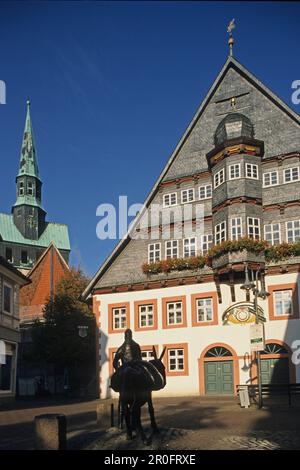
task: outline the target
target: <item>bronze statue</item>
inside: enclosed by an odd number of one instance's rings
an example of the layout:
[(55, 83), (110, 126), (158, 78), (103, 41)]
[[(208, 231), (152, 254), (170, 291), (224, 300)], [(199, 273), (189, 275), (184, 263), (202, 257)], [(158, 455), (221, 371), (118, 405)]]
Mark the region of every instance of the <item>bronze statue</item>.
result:
[[(151, 426), (154, 433), (158, 432), (154, 414), (154, 410), (152, 400), (152, 391), (164, 388), (166, 384), (165, 367), (162, 361), (165, 350), (165, 348), (158, 359), (154, 345), (153, 352), (154, 359), (147, 361), (143, 361), (140, 347), (132, 338), (132, 330), (125, 330), (125, 341), (117, 351), (113, 363), (115, 371), (111, 378), (111, 387), (114, 391), (119, 392), (119, 401), (120, 419), (121, 425), (125, 417), (127, 436), (128, 439), (132, 439), (132, 431), (134, 430), (139, 433), (144, 443), (149, 444), (151, 440), (147, 439), (144, 433), (141, 422), (141, 407), (147, 402), (151, 422)], [(121, 366), (118, 365), (121, 360)]]
[(113, 368), (117, 370), (119, 361), (121, 360), (122, 366), (136, 360), (142, 360), (141, 350), (139, 345), (132, 339), (132, 332), (129, 328), (125, 332), (125, 338), (123, 344), (119, 348), (116, 353), (113, 362)]

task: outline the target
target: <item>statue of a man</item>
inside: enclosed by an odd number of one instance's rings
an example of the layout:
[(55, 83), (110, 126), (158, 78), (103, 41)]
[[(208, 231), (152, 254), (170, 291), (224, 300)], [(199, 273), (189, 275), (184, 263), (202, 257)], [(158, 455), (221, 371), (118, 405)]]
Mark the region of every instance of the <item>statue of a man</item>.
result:
[(137, 361), (142, 360), (141, 350), (139, 344), (135, 342), (132, 338), (132, 332), (129, 328), (125, 332), (125, 339), (123, 343), (119, 348), (116, 353), (113, 361), (113, 365), (114, 369), (117, 369), (119, 365), (119, 361), (121, 361), (122, 366), (129, 364), (133, 361)]

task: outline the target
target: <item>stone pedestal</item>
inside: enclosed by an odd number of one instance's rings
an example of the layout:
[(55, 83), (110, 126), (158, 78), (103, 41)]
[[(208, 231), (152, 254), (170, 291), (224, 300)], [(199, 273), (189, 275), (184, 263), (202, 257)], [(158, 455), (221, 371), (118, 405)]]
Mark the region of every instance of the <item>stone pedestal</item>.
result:
[(115, 412), (114, 405), (111, 401), (105, 401), (103, 402), (98, 404), (96, 409), (97, 417), (97, 424), (99, 424), (102, 428), (107, 429), (111, 427), (116, 426), (117, 422), (116, 424), (117, 417)]
[(43, 414), (35, 417), (35, 450), (65, 450), (67, 447), (66, 430), (67, 432), (66, 420), (66, 416), (62, 414)]

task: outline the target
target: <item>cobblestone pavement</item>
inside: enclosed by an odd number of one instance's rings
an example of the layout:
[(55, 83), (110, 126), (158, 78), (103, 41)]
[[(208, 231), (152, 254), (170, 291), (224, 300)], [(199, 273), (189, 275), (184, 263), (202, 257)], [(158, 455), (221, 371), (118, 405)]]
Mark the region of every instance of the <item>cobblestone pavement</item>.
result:
[[(300, 449), (300, 408), (299, 403), (295, 403), (293, 407), (289, 408), (284, 400), (274, 403), (268, 403), (260, 411), (254, 404), (248, 409), (241, 409), (236, 398), (223, 398), (183, 397), (181, 398), (154, 398), (154, 405), (158, 424), (161, 429), (160, 435), (154, 438), (151, 445), (147, 449), (195, 450), (210, 449)], [(126, 441), (125, 433), (113, 428), (108, 430), (96, 423), (96, 407), (100, 400), (80, 402), (60, 401), (55, 402), (49, 401), (18, 403), (13, 406), (0, 409), (0, 449), (34, 449), (34, 428), (33, 424), (34, 416), (44, 413), (63, 413), (67, 416), (68, 438), (68, 449), (140, 449), (145, 448), (139, 439), (134, 439), (130, 442)], [(148, 411), (143, 408), (142, 419), (146, 432), (150, 435)]]

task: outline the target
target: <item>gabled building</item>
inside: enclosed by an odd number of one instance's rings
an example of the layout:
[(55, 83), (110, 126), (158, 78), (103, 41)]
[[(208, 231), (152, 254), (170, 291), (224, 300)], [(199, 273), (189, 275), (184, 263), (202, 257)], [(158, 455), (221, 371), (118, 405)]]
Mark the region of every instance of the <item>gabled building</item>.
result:
[(16, 201), (11, 210), (11, 214), (0, 213), (0, 255), (13, 265), (24, 272), (30, 270), (38, 259), (47, 248), (52, 241), (68, 263), (70, 248), (68, 229), (66, 225), (46, 221), (46, 212), (42, 205), (42, 182), (40, 178), (30, 113), (30, 104), (28, 100), (27, 105), (27, 111), (20, 158), (19, 170), (16, 179)]
[(24, 286), (20, 291), (20, 328), (21, 340), (18, 365), (18, 393), (20, 396), (33, 395), (37, 392), (36, 386), (40, 382), (44, 384), (44, 391), (54, 393), (54, 390), (61, 393), (63, 390), (63, 378), (59, 377), (58, 384), (54, 385), (53, 366), (50, 364), (42, 364), (33, 360), (28, 361), (26, 353), (30, 349), (32, 340), (31, 332), (33, 323), (37, 319), (43, 320), (43, 309), (48, 300), (54, 298), (57, 283), (68, 273), (69, 267), (63, 257), (52, 242), (40, 257), (31, 270), (26, 274), (26, 278), (29, 280), (30, 284)]
[[(160, 204), (161, 216), (157, 227), (159, 235), (156, 239), (133, 238), (132, 231), (117, 246), (101, 267), (84, 293), (84, 297), (93, 296), (94, 310), (99, 319), (101, 336), (100, 343), (101, 397), (110, 396), (109, 381), (114, 353), (122, 342), (125, 329), (132, 328), (134, 338), (141, 346), (145, 360), (150, 358), (152, 344), (161, 352), (166, 345), (165, 361), (167, 385), (160, 395), (234, 394), (238, 384), (257, 384), (257, 355), (250, 349), (250, 327), (256, 319), (251, 290), (245, 290), (245, 268), (262, 275), (262, 290), (266, 289), (268, 295), (259, 300), (258, 311), (265, 330), (265, 349), (261, 354), (261, 378), (264, 383), (300, 382), (300, 369), (293, 359), (294, 341), (299, 339), (300, 331), (299, 309), (300, 233), (300, 117), (231, 55), (230, 55), (167, 163), (145, 202), (145, 210)], [(181, 209), (188, 204), (193, 207), (189, 222), (192, 227), (196, 225), (196, 205), (203, 210), (202, 228), (190, 235), (181, 237), (176, 234), (175, 209)], [(170, 233), (167, 239), (163, 237), (165, 229), (163, 216), (170, 212)], [(143, 214), (142, 210), (134, 223), (137, 229)], [(269, 248), (265, 250), (263, 240), (267, 240)]]
[(55, 295), (56, 284), (66, 275), (69, 270), (69, 266), (53, 243), (52, 242), (35, 264), (33, 268), (25, 275), (30, 280), (30, 284), (22, 288), (20, 292), (20, 320), (24, 328), (25, 323), (31, 324), (36, 318), (41, 318), (43, 315), (43, 309), (47, 301)]

